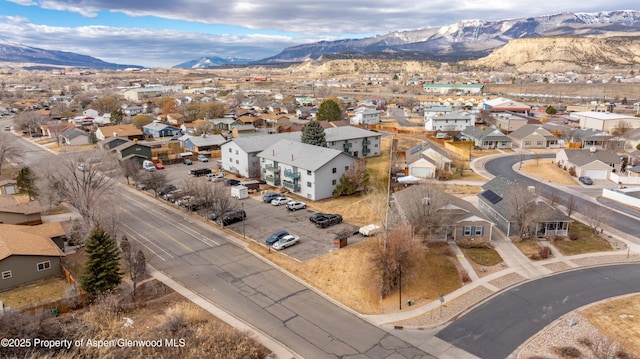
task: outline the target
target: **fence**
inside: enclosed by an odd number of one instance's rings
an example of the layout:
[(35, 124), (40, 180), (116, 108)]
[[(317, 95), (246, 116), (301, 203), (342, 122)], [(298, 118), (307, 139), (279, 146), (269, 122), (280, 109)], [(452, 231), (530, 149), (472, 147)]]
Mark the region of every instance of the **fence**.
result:
[(632, 184), (640, 184), (640, 177), (638, 177), (622, 176), (616, 173), (610, 173), (610, 180), (618, 184), (625, 184), (623, 185)]

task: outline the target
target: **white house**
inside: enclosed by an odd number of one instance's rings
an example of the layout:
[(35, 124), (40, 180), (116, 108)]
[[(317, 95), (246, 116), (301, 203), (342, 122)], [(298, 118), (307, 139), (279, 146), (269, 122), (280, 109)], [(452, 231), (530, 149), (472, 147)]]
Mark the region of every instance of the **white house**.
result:
[(355, 110), (355, 116), (350, 118), (350, 124), (353, 125), (366, 124), (364, 125), (373, 124), (380, 124), (380, 113), (381, 111), (365, 107), (361, 107)]
[(314, 201), (331, 197), (342, 176), (356, 161), (354, 157), (335, 149), (316, 146), (290, 140), (281, 140), (258, 154), (263, 179), (270, 185), (284, 188), (296, 194)]
[(611, 133), (615, 128), (624, 126), (630, 128), (640, 128), (640, 118), (627, 115), (604, 112), (575, 112), (570, 114), (570, 117), (579, 121), (580, 128), (588, 128)]
[(428, 131), (461, 131), (470, 126), (474, 126), (476, 118), (476, 114), (464, 111), (456, 111), (452, 112), (428, 117), (425, 113), (425, 129)]

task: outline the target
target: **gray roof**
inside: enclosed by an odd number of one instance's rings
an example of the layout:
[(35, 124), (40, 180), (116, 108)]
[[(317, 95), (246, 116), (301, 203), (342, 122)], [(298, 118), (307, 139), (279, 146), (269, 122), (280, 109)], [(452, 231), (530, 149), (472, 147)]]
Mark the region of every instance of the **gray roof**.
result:
[(216, 119), (211, 119), (210, 122), (212, 122), (214, 124), (224, 123), (225, 124), (230, 125), (237, 122), (235, 119), (231, 118), (214, 118)]
[(146, 128), (151, 129), (156, 131), (160, 131), (164, 129), (169, 127), (175, 129), (180, 129), (176, 127), (171, 125), (170, 125), (157, 122), (153, 122), (143, 126), (143, 128)]
[(481, 140), (500, 141), (504, 141), (511, 142), (511, 139), (498, 130), (494, 128), (490, 127), (480, 127), (470, 126), (465, 128), (461, 133), (465, 135), (474, 139)]
[(589, 149), (565, 149), (563, 150), (566, 154), (568, 161), (578, 166), (582, 166), (589, 163), (596, 161), (600, 161), (606, 164), (618, 164), (622, 162), (620, 158), (615, 151), (611, 150), (605, 150), (599, 149), (592, 153)]
[(194, 136), (188, 135), (182, 136), (178, 139), (181, 141), (185, 141), (188, 139), (195, 145), (200, 147), (205, 146), (220, 145), (226, 142), (226, 139), (222, 135), (218, 134), (213, 135), (199, 136)]
[(640, 128), (635, 128), (637, 129), (633, 129), (626, 133), (623, 137), (630, 140), (640, 140)]
[(476, 116), (475, 114), (465, 111), (459, 110), (461, 111), (455, 111), (441, 114), (441, 115), (434, 116), (434, 119), (459, 120), (458, 119), (466, 120), (470, 118), (475, 118)]
[(79, 136), (88, 136), (84, 131), (74, 128), (72, 128), (62, 132), (61, 134), (64, 138), (71, 139), (75, 138)]
[(575, 129), (570, 132), (570, 138), (574, 140), (576, 139), (580, 141), (605, 141), (614, 137), (607, 132), (593, 129)]
[(341, 155), (352, 157), (341, 151), (329, 148), (322, 147), (291, 140), (281, 140), (258, 154), (258, 157), (298, 167), (306, 170), (315, 171), (322, 167), (335, 158)]
[(432, 143), (428, 141), (424, 141), (422, 144), (414, 147), (408, 151), (405, 152), (406, 162), (407, 164), (411, 164), (421, 159), (424, 159), (435, 165), (438, 165), (434, 159), (424, 153), (425, 152), (430, 149), (436, 152), (447, 159), (451, 160), (449, 153), (444, 149), (439, 146)]
[(536, 133), (542, 136), (547, 139), (555, 139), (556, 137), (540, 125), (536, 124), (527, 124), (509, 134), (508, 137), (520, 140), (532, 134)]
[(325, 129), (325, 138), (327, 142), (337, 141), (348, 140), (359, 138), (372, 137), (379, 137), (383, 136), (379, 133), (351, 126), (342, 126), (338, 127), (329, 128)]
[(262, 151), (268, 147), (283, 139), (301, 141), (301, 132), (288, 132), (275, 134), (261, 135), (237, 138), (230, 140), (235, 143), (243, 150), (247, 153), (251, 153), (258, 152)]

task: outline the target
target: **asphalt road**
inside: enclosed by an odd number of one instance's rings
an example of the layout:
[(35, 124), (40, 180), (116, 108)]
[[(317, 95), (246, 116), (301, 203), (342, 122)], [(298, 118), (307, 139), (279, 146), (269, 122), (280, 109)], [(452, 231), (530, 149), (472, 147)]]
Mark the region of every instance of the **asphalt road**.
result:
[(624, 264), (589, 268), (566, 272), (523, 284), (506, 291), (485, 302), (455, 321), (436, 334), (437, 337), (481, 358), (491, 359), (506, 358), (528, 339), (561, 316), (583, 306), (609, 298), (640, 291), (640, 264)]
[[(560, 190), (517, 173), (512, 169), (513, 165), (519, 161), (518, 156), (509, 156), (505, 157), (500, 157), (490, 161), (485, 164), (485, 169), (492, 174), (497, 176), (500, 175), (512, 179), (525, 186), (535, 186), (543, 197), (549, 198), (553, 195), (557, 198), (559, 203), (566, 206), (571, 194)], [(575, 203), (575, 211), (584, 214), (587, 209), (591, 209), (591, 212), (595, 211), (599, 211), (606, 214), (603, 219), (603, 223), (629, 235), (629, 238), (633, 238), (639, 235), (640, 220), (623, 215), (617, 212), (593, 202), (584, 199), (573, 195)], [(543, 155), (542, 158), (553, 158), (553, 155)], [(528, 155), (528, 159), (534, 158)], [(584, 191), (591, 191), (591, 189), (587, 189)]]
[(193, 220), (174, 208), (160, 204), (151, 198), (132, 196), (124, 191), (120, 191), (124, 232), (146, 249), (148, 263), (200, 295), (306, 358), (333, 358), (363, 355), (367, 357), (386, 357), (393, 354), (399, 358), (420, 357), (431, 357), (407, 343), (346, 311), (234, 244), (198, 221)]

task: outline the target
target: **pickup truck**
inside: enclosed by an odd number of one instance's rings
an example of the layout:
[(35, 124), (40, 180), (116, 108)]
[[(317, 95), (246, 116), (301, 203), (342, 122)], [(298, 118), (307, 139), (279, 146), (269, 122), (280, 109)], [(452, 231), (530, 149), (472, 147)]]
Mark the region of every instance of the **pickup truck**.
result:
[(322, 228), (326, 228), (336, 224), (338, 224), (342, 222), (342, 216), (338, 214), (327, 214), (322, 217), (316, 220), (315, 223), (316, 227)]
[(360, 228), (359, 231), (360, 234), (367, 237), (369, 236), (373, 236), (379, 232), (380, 232), (380, 226), (373, 224), (371, 224)]

